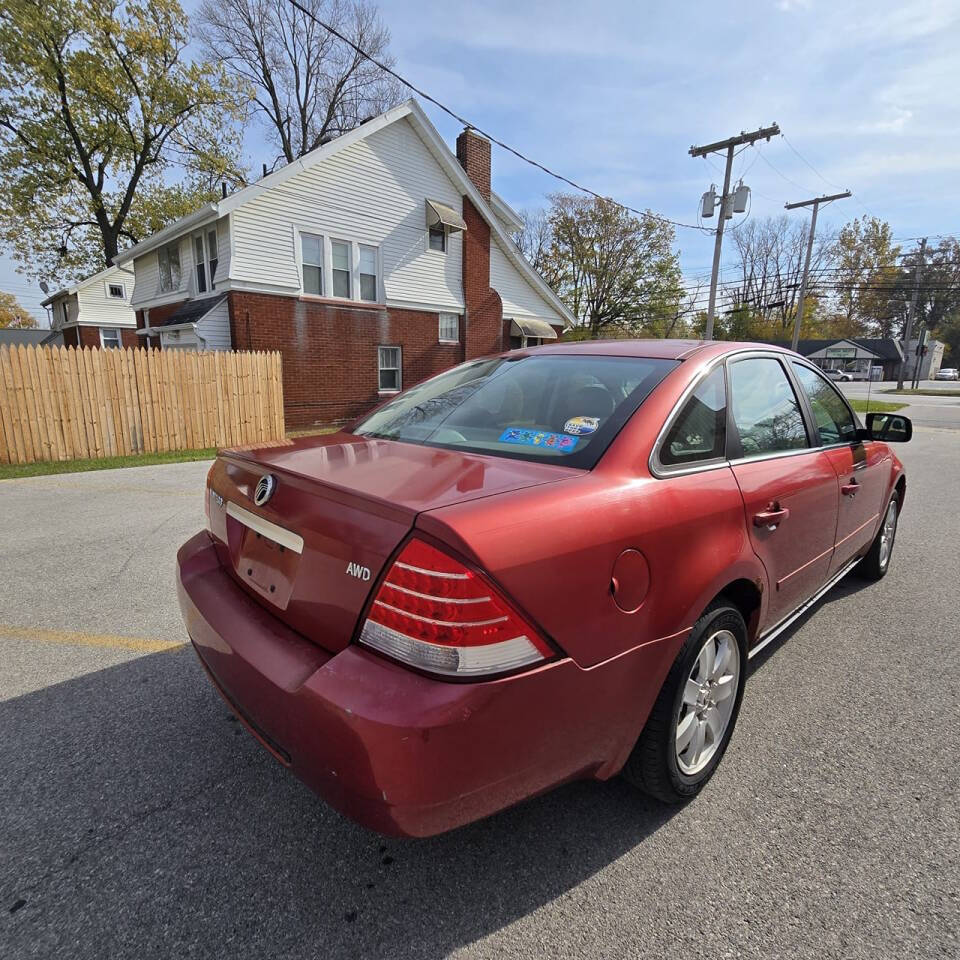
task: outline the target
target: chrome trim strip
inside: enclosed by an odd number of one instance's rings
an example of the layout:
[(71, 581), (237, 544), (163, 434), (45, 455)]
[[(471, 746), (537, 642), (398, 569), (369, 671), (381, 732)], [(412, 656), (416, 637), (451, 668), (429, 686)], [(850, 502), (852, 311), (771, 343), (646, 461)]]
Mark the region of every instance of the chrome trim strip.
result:
[(299, 554), (302, 554), (304, 542), (302, 537), (259, 516), (231, 502), (226, 504), (226, 513), (237, 521), (272, 541)]
[(407, 595), (440, 603), (463, 604), (475, 604), (491, 601), (492, 597), (488, 596), (473, 598), (460, 598), (440, 597), (417, 592), (394, 583), (387, 579), (382, 584)]
[(807, 447), (776, 451), (755, 456), (745, 456), (728, 461), (729, 465), (733, 466), (801, 455), (806, 454), (821, 453), (823, 449), (818, 446), (807, 446)]
[(403, 569), (430, 576), (447, 579), (464, 580), (469, 579), (470, 574), (466, 573), (452, 573), (436, 571), (418, 567), (398, 561), (396, 561), (396, 566)]
[(748, 659), (751, 659), (780, 635), (793, 623), (808, 610), (847, 574), (859, 562), (860, 558), (856, 557), (850, 561), (832, 578), (807, 600), (765, 634), (762, 638), (748, 653)]
[(509, 619), (506, 615), (496, 618), (479, 621), (469, 621), (455, 622), (439, 620), (422, 616), (396, 607), (384, 601), (377, 599), (374, 604), (411, 619), (436, 626), (469, 628), (474, 627), (485, 626), (507, 621)]

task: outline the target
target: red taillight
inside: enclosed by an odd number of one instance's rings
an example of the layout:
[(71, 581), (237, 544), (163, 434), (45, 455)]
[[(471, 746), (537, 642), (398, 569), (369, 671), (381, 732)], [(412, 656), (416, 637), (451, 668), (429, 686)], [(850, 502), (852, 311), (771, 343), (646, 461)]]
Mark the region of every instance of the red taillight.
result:
[(374, 600), (360, 636), (361, 642), (408, 664), (428, 671), (454, 676), (475, 676), (506, 672), (547, 659), (554, 653), (538, 633), (509, 604), (489, 581), (444, 552), (418, 539), (410, 539), (387, 573)]

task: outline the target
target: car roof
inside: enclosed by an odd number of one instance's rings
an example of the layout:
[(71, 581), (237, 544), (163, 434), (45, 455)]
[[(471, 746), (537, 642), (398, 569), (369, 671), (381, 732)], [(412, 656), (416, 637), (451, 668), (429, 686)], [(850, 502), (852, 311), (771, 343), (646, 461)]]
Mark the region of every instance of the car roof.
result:
[(652, 339), (618, 339), (566, 341), (512, 351), (513, 354), (570, 354), (624, 356), (684, 360), (702, 352), (707, 352), (713, 357), (724, 353), (752, 349), (791, 354), (789, 350), (770, 344), (750, 342), (710, 341), (683, 339)]

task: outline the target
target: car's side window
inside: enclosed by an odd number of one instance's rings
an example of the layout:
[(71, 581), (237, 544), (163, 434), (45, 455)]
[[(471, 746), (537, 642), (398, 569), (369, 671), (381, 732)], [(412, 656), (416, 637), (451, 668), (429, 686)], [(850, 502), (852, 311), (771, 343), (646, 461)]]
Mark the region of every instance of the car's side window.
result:
[(659, 454), (660, 463), (665, 466), (690, 464), (722, 458), (725, 454), (726, 424), (726, 396), (724, 371), (721, 365), (703, 379), (684, 404), (662, 442)]
[(808, 398), (817, 426), (821, 443), (828, 444), (851, 442), (856, 441), (857, 427), (853, 417), (847, 405), (831, 383), (822, 376), (803, 364), (793, 363), (793, 367), (802, 389)]
[(742, 457), (750, 457), (808, 447), (809, 444), (801, 408), (785, 369), (777, 359), (770, 357), (752, 357), (730, 363), (730, 389), (733, 419), (738, 431)]

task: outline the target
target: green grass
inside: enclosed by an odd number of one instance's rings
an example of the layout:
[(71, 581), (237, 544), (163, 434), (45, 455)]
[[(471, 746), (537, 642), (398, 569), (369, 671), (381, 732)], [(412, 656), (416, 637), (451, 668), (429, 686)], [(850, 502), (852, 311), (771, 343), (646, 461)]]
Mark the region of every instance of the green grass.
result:
[(211, 459), (215, 458), (217, 453), (216, 448), (201, 449), (139, 454), (132, 456), (112, 457), (63, 461), (48, 461), (25, 464), (0, 464), (0, 480), (79, 472), (180, 462), (187, 462)]
[(848, 398), (848, 401), (855, 411), (859, 413), (875, 412), (879, 413), (894, 412), (903, 408), (907, 404), (876, 401), (872, 399), (868, 400), (860, 398)]
[(932, 389), (926, 388), (914, 389), (906, 388), (902, 390), (893, 389), (882, 391), (886, 394), (901, 395), (919, 395), (939, 397), (960, 397), (960, 389)]

